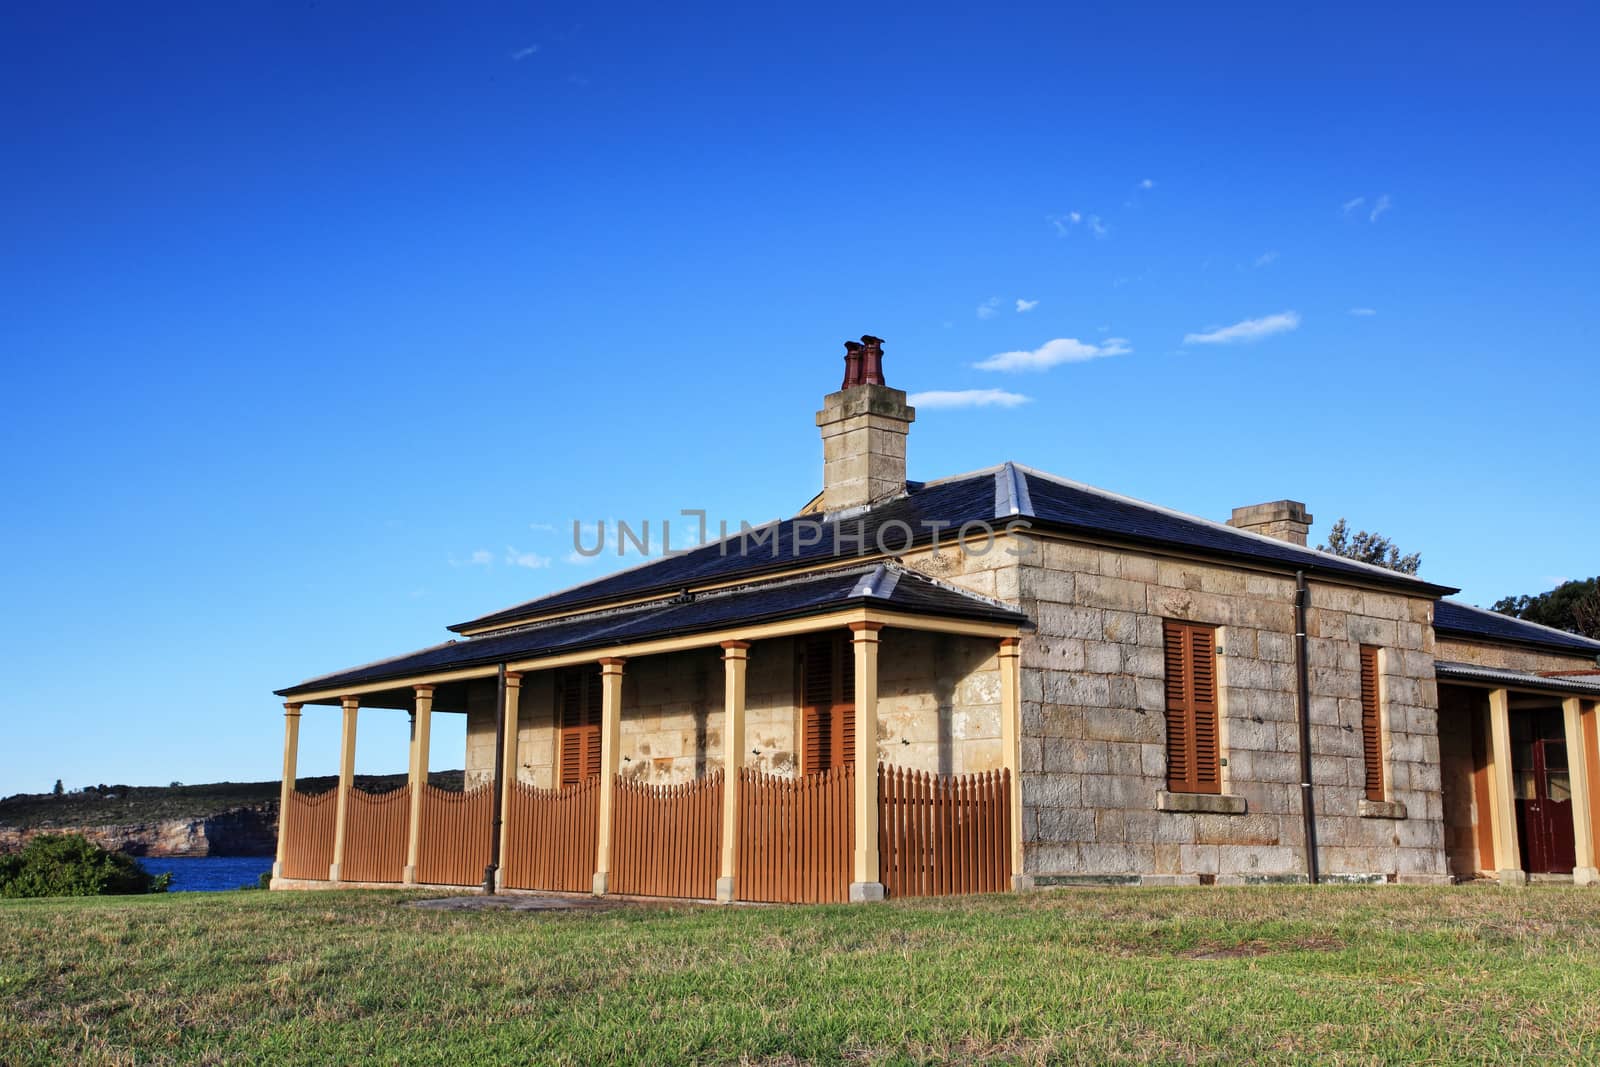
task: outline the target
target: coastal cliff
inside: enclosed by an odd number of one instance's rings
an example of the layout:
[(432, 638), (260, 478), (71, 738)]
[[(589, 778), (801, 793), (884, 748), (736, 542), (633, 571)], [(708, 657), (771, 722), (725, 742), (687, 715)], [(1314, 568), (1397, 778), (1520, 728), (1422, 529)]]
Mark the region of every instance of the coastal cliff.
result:
[(145, 823), (98, 826), (11, 828), (0, 826), (0, 852), (16, 851), (38, 834), (69, 832), (79, 834), (101, 847), (135, 856), (166, 857), (227, 856), (268, 856), (274, 853), (277, 830), (277, 804), (269, 804), (235, 809), (201, 817), (168, 819)]

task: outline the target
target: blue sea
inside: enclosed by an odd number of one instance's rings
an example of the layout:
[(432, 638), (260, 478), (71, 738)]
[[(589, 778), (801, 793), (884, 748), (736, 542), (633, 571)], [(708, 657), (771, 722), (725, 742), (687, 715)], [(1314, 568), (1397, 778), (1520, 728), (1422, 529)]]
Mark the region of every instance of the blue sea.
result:
[(256, 887), (261, 873), (271, 870), (273, 857), (227, 857), (213, 856), (173, 858), (140, 857), (137, 862), (153, 875), (171, 872), (173, 877), (168, 891), (220, 891), (237, 889), (245, 886)]

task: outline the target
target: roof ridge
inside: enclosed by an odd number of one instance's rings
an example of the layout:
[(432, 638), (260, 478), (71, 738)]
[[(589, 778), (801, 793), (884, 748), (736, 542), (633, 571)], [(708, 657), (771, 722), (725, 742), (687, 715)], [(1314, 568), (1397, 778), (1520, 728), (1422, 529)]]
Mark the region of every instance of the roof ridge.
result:
[(1342, 563), (1367, 570), (1390, 580), (1400, 579), (1427, 585), (1435, 584), (1416, 575), (1411, 575), (1362, 561), (1325, 552), (1307, 545), (1297, 545), (1280, 539), (1231, 526), (1227, 523), (1188, 513), (1077, 481), (1019, 464), (1017, 468), (1029, 474), (1078, 490), (1188, 521), (1198, 522), (1222, 532), (1249, 540), (1282, 548), (1296, 549), (1338, 560)]
[(1565, 639), (1585, 642), (1600, 652), (1600, 642), (1583, 634), (1565, 630), (1466, 603), (1450, 598), (1440, 598), (1452, 606), (1501, 620), (1511, 624), (1538, 629)]

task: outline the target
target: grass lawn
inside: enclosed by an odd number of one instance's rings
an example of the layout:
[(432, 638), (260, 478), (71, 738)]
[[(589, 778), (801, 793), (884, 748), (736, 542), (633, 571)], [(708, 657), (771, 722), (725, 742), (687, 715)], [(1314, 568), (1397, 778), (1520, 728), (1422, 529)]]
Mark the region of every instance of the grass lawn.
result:
[(634, 907), (575, 913), (439, 912), (406, 908), (403, 892), (177, 894), (168, 897), (0, 902), (0, 1061), (6, 1064), (194, 1062), (597, 1062), (1292, 1061), (1326, 1063), (1600, 1060), (1600, 891), (1562, 888), (1272, 887), (1086, 890), (851, 907), (785, 908)]

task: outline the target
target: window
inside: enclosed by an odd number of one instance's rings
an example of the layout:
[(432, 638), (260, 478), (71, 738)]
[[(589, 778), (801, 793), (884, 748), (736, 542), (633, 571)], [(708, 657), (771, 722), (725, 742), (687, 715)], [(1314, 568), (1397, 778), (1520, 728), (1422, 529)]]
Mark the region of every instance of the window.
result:
[(560, 718), (559, 755), (560, 784), (566, 786), (601, 775), (601, 741), (602, 685), (600, 672), (595, 666), (563, 670), (557, 678), (557, 703)]
[(1215, 650), (1217, 637), (1213, 627), (1166, 620), (1164, 627), (1166, 685), (1167, 774), (1168, 790), (1175, 792), (1220, 794), (1219, 749)]
[(801, 715), (801, 774), (818, 773), (852, 762), (854, 758), (854, 653), (848, 637), (838, 634), (825, 634), (802, 639), (798, 646), (797, 674)]
[(1365, 795), (1368, 800), (1382, 802), (1385, 798), (1383, 764), (1381, 712), (1379, 694), (1378, 651), (1377, 647), (1362, 645), (1360, 651), (1361, 726), (1365, 772)]

